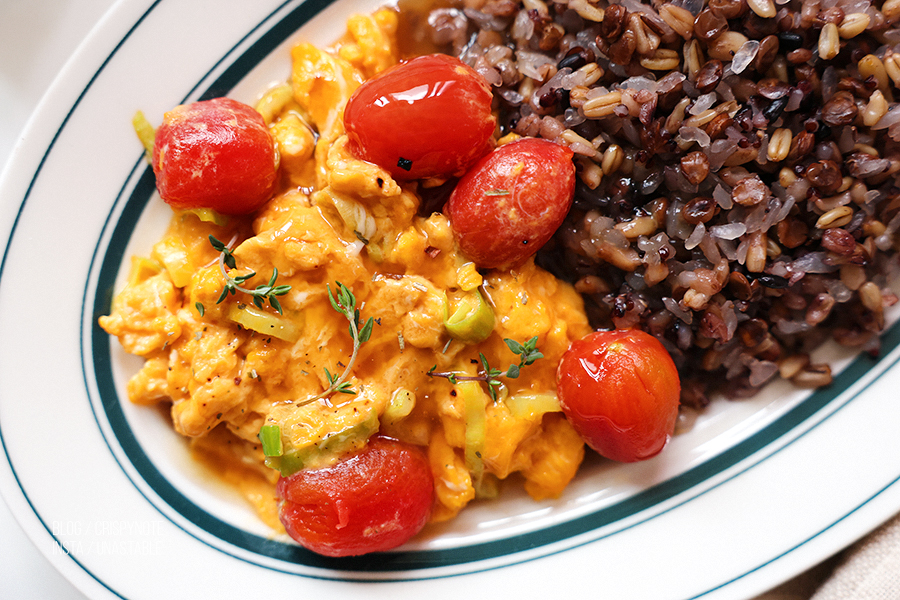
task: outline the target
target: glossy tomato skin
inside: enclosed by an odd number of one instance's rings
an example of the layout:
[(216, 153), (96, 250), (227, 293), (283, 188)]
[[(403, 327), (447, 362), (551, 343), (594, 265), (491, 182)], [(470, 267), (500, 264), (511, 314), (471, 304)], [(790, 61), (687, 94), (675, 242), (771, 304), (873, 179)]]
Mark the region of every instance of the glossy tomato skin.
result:
[(677, 370), (669, 354), (656, 338), (640, 330), (598, 331), (572, 343), (560, 362), (557, 374), (558, 395), (563, 411), (572, 425), (590, 447), (605, 457), (622, 462), (633, 462), (650, 458), (659, 453), (673, 434), (679, 406), (680, 382)]
[(272, 196), (278, 177), (279, 156), (276, 145), (261, 115), (251, 107), (229, 98), (218, 98), (179, 106), (167, 112), (156, 133), (152, 161), (158, 191), (163, 200), (176, 208), (209, 208), (226, 215), (239, 215), (253, 213)]
[(458, 183), (450, 197), (445, 208), (461, 251), (481, 268), (508, 268), (518, 266), (545, 244), (562, 223), (572, 204), (575, 185), (575, 169), (570, 148), (543, 139), (525, 138), (501, 146), (478, 162)]
[(304, 470), (279, 480), (276, 490), (281, 501), (280, 518), (290, 536), (306, 548), (326, 556), (352, 556), (388, 550), (403, 544), (422, 529), (428, 520), (433, 502), (434, 488), (433, 476), (426, 456), (418, 447), (377, 435), (370, 440), (366, 449), (327, 468)]
[(491, 111), (492, 93), (490, 87), (481, 75), (455, 57), (435, 54), (413, 58), (381, 73), (362, 84), (349, 99), (344, 112), (344, 122), (351, 152), (357, 157), (385, 168), (396, 180), (407, 180), (424, 178), (458, 176), (491, 149), (496, 121)]

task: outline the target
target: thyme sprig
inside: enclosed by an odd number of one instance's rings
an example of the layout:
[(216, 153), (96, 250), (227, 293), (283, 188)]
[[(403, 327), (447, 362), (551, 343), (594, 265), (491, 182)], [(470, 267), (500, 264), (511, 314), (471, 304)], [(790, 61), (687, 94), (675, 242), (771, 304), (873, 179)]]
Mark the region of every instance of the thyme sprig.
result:
[(223, 302), (228, 296), (241, 292), (249, 295), (253, 298), (253, 302), (258, 308), (263, 309), (266, 300), (280, 314), (284, 313), (277, 296), (285, 295), (291, 289), (291, 285), (275, 285), (278, 274), (277, 268), (273, 268), (272, 274), (267, 284), (260, 285), (253, 289), (246, 288), (241, 285), (257, 275), (256, 271), (232, 277), (229, 273), (229, 269), (233, 270), (237, 268), (236, 261), (232, 249), (211, 234), (208, 239), (213, 248), (220, 253), (218, 260), (220, 270), (225, 280), (225, 286), (216, 304)]
[(356, 299), (353, 293), (343, 284), (336, 281), (337, 293), (333, 293), (331, 286), (327, 285), (329, 300), (333, 308), (347, 319), (349, 323), (349, 330), (353, 343), (353, 348), (349, 362), (339, 376), (333, 375), (326, 367), (324, 370), (329, 386), (323, 391), (315, 396), (298, 403), (298, 407), (329, 396), (334, 393), (355, 394), (350, 382), (346, 381), (355, 364), (360, 346), (371, 338), (374, 322), (372, 316), (364, 323), (360, 323), (360, 311), (356, 304)]
[(454, 385), (461, 381), (483, 381), (487, 386), (488, 392), (493, 402), (498, 401), (497, 390), (503, 383), (500, 378), (514, 379), (519, 377), (521, 368), (532, 364), (544, 356), (537, 347), (537, 335), (522, 344), (513, 339), (505, 338), (504, 342), (512, 352), (520, 357), (519, 364), (512, 364), (504, 371), (490, 367), (487, 359), (483, 353), (479, 352), (479, 358), (482, 369), (475, 376), (462, 375), (452, 372), (436, 372), (436, 365), (431, 368), (427, 374), (432, 377), (442, 377), (447, 379)]

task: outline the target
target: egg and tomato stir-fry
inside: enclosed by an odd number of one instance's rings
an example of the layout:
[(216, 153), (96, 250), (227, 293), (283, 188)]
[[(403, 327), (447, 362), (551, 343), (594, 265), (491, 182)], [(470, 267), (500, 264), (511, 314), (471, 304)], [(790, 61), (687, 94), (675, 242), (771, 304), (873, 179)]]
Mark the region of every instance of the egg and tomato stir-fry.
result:
[[(404, 543), (428, 522), (450, 519), (474, 498), (496, 496), (501, 481), (516, 473), (534, 499), (557, 498), (576, 473), (587, 444), (615, 460), (638, 461), (658, 453), (673, 432), (680, 386), (672, 361), (654, 338), (638, 331), (591, 333), (577, 292), (535, 265), (532, 255), (558, 228), (572, 202), (575, 172), (570, 149), (540, 139), (496, 138), (490, 86), (455, 57), (431, 55), (399, 62), (394, 11), (350, 18), (347, 38), (328, 52), (304, 43), (294, 47), (291, 82), (266, 93), (255, 108), (224, 98), (174, 108), (157, 129), (143, 126), (160, 197), (175, 210), (169, 229), (147, 257), (134, 258), (129, 281), (100, 323), (127, 351), (145, 358), (143, 368), (128, 382), (128, 395), (135, 404), (170, 403), (174, 429), (189, 438), (197, 455), (245, 493), (264, 520), (314, 551), (334, 557), (386, 550)], [(423, 211), (419, 190), (459, 179), (443, 210)]]

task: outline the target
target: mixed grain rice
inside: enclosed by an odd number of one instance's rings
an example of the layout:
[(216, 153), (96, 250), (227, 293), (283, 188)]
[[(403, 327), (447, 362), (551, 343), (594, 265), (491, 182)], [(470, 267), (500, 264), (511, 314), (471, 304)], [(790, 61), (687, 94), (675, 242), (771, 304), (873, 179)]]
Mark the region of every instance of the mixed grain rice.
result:
[(829, 365), (810, 363), (809, 351), (830, 337), (841, 344), (876, 354), (887, 308), (898, 300), (888, 283), (896, 278), (900, 222), (900, 108), (893, 97), (900, 84), (900, 0), (873, 3), (868, 0), (689, 0), (611, 3), (582, 0), (554, 3), (539, 0), (465, 0), (430, 10), (427, 17), (432, 44), (470, 64), (493, 85), (503, 133), (545, 137), (569, 146), (575, 153), (580, 179), (569, 219), (537, 260), (583, 293), (595, 328), (640, 327), (662, 339), (682, 371), (684, 406), (704, 407), (714, 392), (737, 398), (748, 395), (779, 376), (807, 388), (831, 383)]

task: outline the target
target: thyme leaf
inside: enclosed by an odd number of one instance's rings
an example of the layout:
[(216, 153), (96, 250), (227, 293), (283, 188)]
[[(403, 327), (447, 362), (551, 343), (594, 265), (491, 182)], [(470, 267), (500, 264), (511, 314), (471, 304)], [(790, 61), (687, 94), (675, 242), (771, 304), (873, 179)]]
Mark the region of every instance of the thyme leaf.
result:
[(362, 324), (360, 312), (356, 305), (356, 299), (353, 293), (343, 284), (335, 281), (337, 288), (336, 293), (332, 291), (331, 285), (327, 283), (328, 296), (332, 308), (348, 320), (350, 334), (353, 341), (353, 348), (350, 360), (340, 375), (333, 374), (325, 367), (324, 372), (329, 385), (324, 391), (297, 404), (298, 407), (329, 396), (335, 393), (342, 393), (352, 395), (356, 393), (352, 388), (350, 382), (346, 381), (352, 370), (356, 361), (361, 344), (369, 340), (371, 336), (375, 320), (371, 317)]
[(276, 285), (278, 270), (274, 268), (268, 283), (260, 285), (253, 289), (246, 288), (242, 285), (258, 274), (254, 272), (232, 276), (229, 271), (237, 268), (236, 260), (230, 247), (210, 234), (209, 240), (212, 247), (220, 253), (218, 263), (222, 274), (225, 280), (225, 286), (216, 304), (223, 302), (230, 295), (235, 295), (238, 291), (251, 296), (255, 305), (262, 310), (267, 300), (272, 308), (282, 315), (284, 310), (276, 297), (287, 294), (291, 290), (291, 285)]
[(537, 347), (537, 336), (530, 339), (523, 344), (508, 338), (503, 339), (507, 346), (512, 352), (520, 357), (519, 364), (512, 364), (504, 371), (491, 367), (485, 355), (479, 352), (479, 360), (481, 368), (477, 375), (472, 376), (462, 375), (452, 372), (438, 372), (435, 364), (426, 374), (431, 377), (444, 377), (454, 385), (461, 381), (481, 381), (485, 383), (489, 394), (493, 402), (497, 402), (497, 388), (502, 385), (501, 378), (507, 378), (514, 379), (519, 377), (522, 368), (532, 364), (544, 356)]

